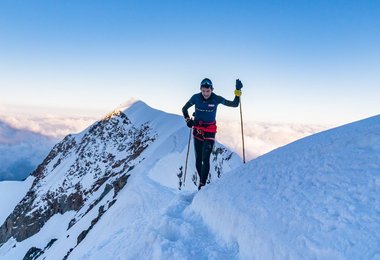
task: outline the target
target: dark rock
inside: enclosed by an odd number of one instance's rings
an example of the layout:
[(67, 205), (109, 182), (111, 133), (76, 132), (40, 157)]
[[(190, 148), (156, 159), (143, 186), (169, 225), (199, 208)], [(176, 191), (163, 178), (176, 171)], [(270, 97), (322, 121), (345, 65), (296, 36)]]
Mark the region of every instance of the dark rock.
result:
[(44, 253), (45, 252), (41, 249), (34, 247), (33, 247), (29, 249), (23, 259), (24, 260), (34, 260), (36, 259)]

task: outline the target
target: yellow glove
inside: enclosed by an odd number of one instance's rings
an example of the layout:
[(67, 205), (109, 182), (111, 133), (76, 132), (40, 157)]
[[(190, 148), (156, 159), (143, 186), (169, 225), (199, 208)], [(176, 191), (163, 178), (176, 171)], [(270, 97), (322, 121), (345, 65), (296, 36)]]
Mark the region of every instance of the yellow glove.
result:
[(242, 93), (241, 90), (234, 89), (236, 90), (234, 92), (235, 96), (236, 96), (240, 97)]

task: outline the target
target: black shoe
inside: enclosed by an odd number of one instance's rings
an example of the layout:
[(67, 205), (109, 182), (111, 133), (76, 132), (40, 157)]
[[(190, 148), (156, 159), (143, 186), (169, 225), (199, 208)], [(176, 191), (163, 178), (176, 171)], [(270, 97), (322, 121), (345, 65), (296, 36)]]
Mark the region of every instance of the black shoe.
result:
[(206, 185), (205, 184), (200, 182), (198, 188), (198, 190), (202, 189), (200, 188)]
[(192, 176), (192, 180), (195, 186), (197, 185), (197, 172), (195, 172)]

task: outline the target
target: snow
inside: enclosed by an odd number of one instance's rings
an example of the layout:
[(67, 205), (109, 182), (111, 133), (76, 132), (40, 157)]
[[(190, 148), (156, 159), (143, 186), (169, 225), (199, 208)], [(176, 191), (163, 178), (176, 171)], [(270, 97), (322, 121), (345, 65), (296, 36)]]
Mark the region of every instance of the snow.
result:
[[(143, 124), (149, 121), (157, 134), (157, 139), (142, 155), (145, 159), (133, 169), (126, 185), (116, 197), (117, 201), (110, 207), (92, 228), (82, 242), (76, 245), (76, 239), (81, 230), (86, 230), (99, 211), (101, 205), (106, 206), (112, 199), (113, 192), (108, 193), (97, 206), (68, 230), (61, 228), (52, 233), (51, 225), (60, 221), (64, 223), (83, 212), (69, 212), (53, 219), (36, 235), (20, 243), (10, 240), (0, 248), (0, 259), (21, 259), (28, 248), (23, 245), (44, 247), (51, 238), (59, 239), (45, 253), (46, 259), (62, 259), (70, 248), (74, 248), (67, 259), (366, 259), (380, 259), (380, 115), (313, 135), (277, 149), (243, 165), (235, 154), (225, 165), (222, 177), (214, 179), (199, 192), (191, 180), (191, 175), (194, 171), (194, 155), (191, 147), (189, 158), (187, 182), (183, 190), (177, 190), (178, 180), (176, 176), (179, 166), (184, 164), (187, 148), (188, 128), (178, 126), (184, 122), (179, 116), (164, 114), (157, 110), (152, 110), (142, 101), (136, 101), (124, 111), (134, 124)], [(52, 176), (48, 183), (53, 186), (54, 180)]]
[[(58, 234), (65, 233), (67, 226), (61, 224), (66, 221), (65, 220), (69, 219), (73, 216), (74, 212), (72, 210), (71, 212), (67, 212), (63, 215), (59, 214), (54, 215), (44, 226), (41, 231), (31, 238), (25, 240), (21, 242), (17, 242), (13, 239), (10, 239), (5, 245), (0, 248), (0, 259), (22, 259), (27, 251), (32, 247), (36, 247), (40, 249), (44, 249), (52, 239), (56, 239)], [(16, 248), (18, 250), (12, 250), (12, 248)]]
[[(107, 258), (114, 259), (139, 259), (143, 258), (154, 259), (164, 259), (173, 258), (177, 259), (196, 258), (199, 254), (199, 248), (204, 248), (199, 259), (214, 255), (223, 255), (230, 258), (235, 254), (234, 248), (221, 248), (214, 237), (200, 221), (198, 217), (190, 214), (186, 216), (185, 210), (191, 203), (196, 192), (178, 192), (174, 189), (164, 188), (159, 184), (141, 175), (135, 175), (125, 192), (121, 193), (119, 199), (115, 204), (100, 221), (99, 225), (94, 228), (87, 239), (75, 249), (68, 259), (103, 259)], [(204, 236), (204, 240), (199, 238)]]
[(34, 177), (30, 177), (23, 181), (4, 181), (0, 182), (0, 209), (1, 207), (0, 216), (0, 223), (3, 223), (9, 215), (10, 215), (17, 204), (25, 195), (33, 183)]
[(263, 156), (243, 167), (234, 171), (216, 185), (210, 186), (197, 196), (191, 206), (192, 210), (202, 216), (203, 221), (219, 236), (226, 241), (237, 241), (240, 250), (239, 254), (240, 258), (279, 259), (287, 258), (306, 259), (314, 258), (325, 259), (371, 259), (380, 257), (380, 187), (378, 183), (380, 172), (380, 116), (328, 131), (301, 140)]
[[(58, 240), (51, 248), (51, 249), (46, 252), (44, 256), (48, 259), (63, 259), (64, 257), (71, 248), (75, 248), (77, 242), (77, 238), (80, 233), (84, 230), (88, 230), (90, 228), (92, 220), (96, 218), (100, 207), (105, 205), (112, 200), (112, 193), (108, 193), (102, 200), (100, 204), (99, 204), (91, 211), (82, 218), (71, 228), (67, 230), (67, 226), (61, 233), (56, 232), (56, 237)], [(67, 224), (67, 220), (75, 217), (72, 213), (65, 221)], [(107, 207), (104, 208), (107, 209)], [(64, 241), (64, 243), (61, 242)]]

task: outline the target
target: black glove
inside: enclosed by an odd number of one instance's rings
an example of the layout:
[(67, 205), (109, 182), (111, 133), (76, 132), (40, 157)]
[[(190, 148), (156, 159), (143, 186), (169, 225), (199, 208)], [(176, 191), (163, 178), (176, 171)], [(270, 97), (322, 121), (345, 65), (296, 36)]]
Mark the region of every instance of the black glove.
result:
[(238, 79), (236, 81), (236, 90), (241, 90), (241, 89), (243, 86), (242, 82)]
[(194, 125), (194, 120), (193, 120), (189, 118), (184, 119), (186, 120), (186, 123), (189, 128), (192, 128), (195, 124)]
[(189, 128), (192, 128), (194, 125), (194, 121), (192, 120), (190, 120), (186, 123)]

